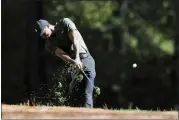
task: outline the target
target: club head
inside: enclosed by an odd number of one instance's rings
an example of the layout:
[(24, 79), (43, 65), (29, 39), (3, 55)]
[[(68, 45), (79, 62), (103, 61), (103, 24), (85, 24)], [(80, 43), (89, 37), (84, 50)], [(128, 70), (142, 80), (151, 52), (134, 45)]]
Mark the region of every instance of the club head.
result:
[(95, 87), (96, 93), (98, 95), (100, 95), (100, 88), (99, 87)]

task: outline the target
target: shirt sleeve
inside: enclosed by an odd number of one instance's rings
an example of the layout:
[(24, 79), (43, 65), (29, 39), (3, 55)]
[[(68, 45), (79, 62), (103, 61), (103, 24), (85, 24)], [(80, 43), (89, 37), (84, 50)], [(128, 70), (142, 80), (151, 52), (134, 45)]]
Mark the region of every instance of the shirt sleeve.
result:
[(68, 18), (64, 18), (64, 22), (66, 26), (67, 31), (68, 33), (73, 31), (77, 30), (76, 25)]

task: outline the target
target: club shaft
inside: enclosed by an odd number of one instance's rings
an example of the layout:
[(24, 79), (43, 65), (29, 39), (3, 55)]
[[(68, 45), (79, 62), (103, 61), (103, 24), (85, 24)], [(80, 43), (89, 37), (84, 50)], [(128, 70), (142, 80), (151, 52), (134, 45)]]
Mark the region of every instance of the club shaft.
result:
[(93, 84), (92, 83), (89, 78), (84, 71), (85, 70), (81, 70), (81, 71), (85, 76), (88, 80), (90, 82), (93, 86), (94, 88), (95, 89), (96, 89), (94, 85), (95, 84)]

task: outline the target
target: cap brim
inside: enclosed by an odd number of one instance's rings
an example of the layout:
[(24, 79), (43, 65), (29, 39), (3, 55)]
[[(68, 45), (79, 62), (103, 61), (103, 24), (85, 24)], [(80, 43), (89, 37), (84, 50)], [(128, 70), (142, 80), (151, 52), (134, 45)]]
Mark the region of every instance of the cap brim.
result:
[(44, 35), (43, 34), (43, 31), (41, 31), (40, 36)]
[[(41, 30), (40, 35), (41, 37), (43, 35), (44, 25), (41, 29), (41, 26), (39, 29)], [(38, 20), (37, 22), (40, 27), (40, 24)]]

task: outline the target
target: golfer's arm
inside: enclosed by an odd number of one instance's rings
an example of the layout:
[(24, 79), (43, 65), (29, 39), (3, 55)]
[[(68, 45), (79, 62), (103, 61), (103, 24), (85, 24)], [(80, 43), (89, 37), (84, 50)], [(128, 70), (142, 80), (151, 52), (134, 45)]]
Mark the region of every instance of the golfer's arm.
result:
[(79, 58), (80, 46), (77, 34), (77, 30), (73, 30), (75, 31), (69, 32), (69, 37), (72, 42), (74, 47), (75, 57), (75, 58)]
[(63, 60), (71, 63), (74, 63), (74, 60), (67, 54), (61, 49), (60, 48), (56, 48), (55, 53), (55, 55), (59, 57)]

